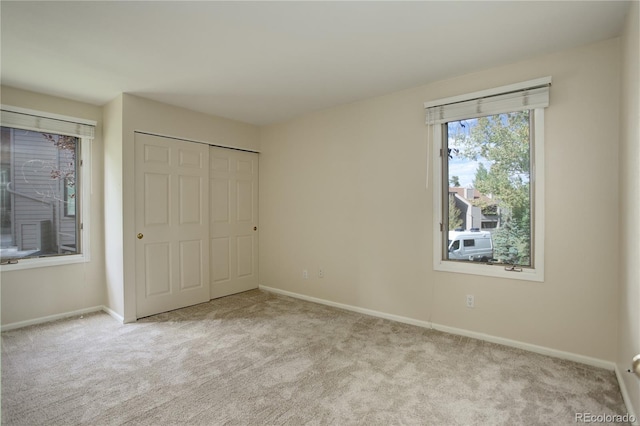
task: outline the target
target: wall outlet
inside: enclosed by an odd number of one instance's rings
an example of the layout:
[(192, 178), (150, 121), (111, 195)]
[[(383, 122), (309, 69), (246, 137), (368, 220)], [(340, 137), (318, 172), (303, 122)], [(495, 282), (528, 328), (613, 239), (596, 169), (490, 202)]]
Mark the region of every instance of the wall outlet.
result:
[(466, 295), (466, 304), (468, 308), (474, 308), (475, 304), (474, 295)]
[(309, 274), (307, 269), (304, 269), (302, 273), (302, 275), (304, 279), (308, 279), (309, 278)]
[(323, 268), (319, 268), (318, 273), (318, 277), (320, 278), (324, 278), (324, 270)]

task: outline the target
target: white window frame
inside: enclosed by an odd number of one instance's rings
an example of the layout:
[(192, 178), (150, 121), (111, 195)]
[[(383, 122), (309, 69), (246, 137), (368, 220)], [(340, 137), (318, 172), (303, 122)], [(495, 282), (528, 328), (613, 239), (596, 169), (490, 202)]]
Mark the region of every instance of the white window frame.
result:
[[(531, 149), (532, 167), (531, 180), (533, 184), (533, 220), (532, 225), (533, 251), (534, 267), (523, 267), (521, 271), (507, 271), (504, 265), (491, 265), (473, 262), (462, 262), (443, 259), (444, 232), (443, 185), (443, 160), (441, 154), (444, 148), (443, 129), (444, 124), (427, 122), (432, 128), (433, 210), (433, 267), (436, 271), (540, 282), (544, 282), (544, 237), (545, 233), (544, 160), (544, 107), (531, 108), (534, 117), (531, 131)], [(488, 97), (525, 89), (540, 84), (551, 84), (551, 77), (545, 78), (487, 90), (425, 103), (426, 108)], [(511, 112), (507, 109), (504, 113)]]
[[(80, 224), (78, 228), (81, 253), (39, 258), (30, 258), (18, 259), (17, 263), (6, 264), (0, 265), (0, 272), (6, 272), (18, 270), (65, 265), (89, 262), (91, 258), (90, 253), (90, 231), (91, 227), (90, 220), (90, 212), (92, 188), (91, 173), (92, 158), (91, 153), (93, 135), (72, 135), (80, 138), (80, 157), (77, 158), (81, 197), (79, 201), (80, 217)], [(96, 127), (97, 121), (83, 119), (6, 105), (1, 105), (0, 110), (17, 113), (45, 119)], [(68, 134), (77, 132), (69, 132), (56, 128), (49, 128), (32, 125), (27, 121), (23, 123), (7, 122), (2, 121), (2, 126), (34, 131), (46, 131), (57, 134)]]

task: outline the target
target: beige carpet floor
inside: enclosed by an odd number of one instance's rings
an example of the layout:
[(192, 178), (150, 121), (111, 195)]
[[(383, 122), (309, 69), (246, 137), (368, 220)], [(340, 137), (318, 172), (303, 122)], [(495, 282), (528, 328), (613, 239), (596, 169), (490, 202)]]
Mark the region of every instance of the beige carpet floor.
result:
[(575, 424), (575, 413), (624, 414), (626, 410), (613, 372), (507, 347), (371, 317), (255, 290), (123, 325), (102, 312), (2, 333), (2, 425), (175, 425), (182, 424), (205, 425), (392, 425), (496, 425)]

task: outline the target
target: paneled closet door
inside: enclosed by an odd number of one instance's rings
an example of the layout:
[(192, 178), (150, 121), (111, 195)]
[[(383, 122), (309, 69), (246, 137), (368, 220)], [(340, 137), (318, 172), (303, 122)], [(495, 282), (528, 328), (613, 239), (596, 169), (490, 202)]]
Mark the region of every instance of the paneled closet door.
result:
[(210, 300), (209, 250), (209, 145), (144, 134), (135, 133), (135, 212), (136, 234), (129, 237), (136, 239), (136, 314), (138, 318), (199, 303)]
[(257, 288), (258, 286), (258, 154), (254, 153), (215, 147), (210, 147), (210, 251), (211, 299)]

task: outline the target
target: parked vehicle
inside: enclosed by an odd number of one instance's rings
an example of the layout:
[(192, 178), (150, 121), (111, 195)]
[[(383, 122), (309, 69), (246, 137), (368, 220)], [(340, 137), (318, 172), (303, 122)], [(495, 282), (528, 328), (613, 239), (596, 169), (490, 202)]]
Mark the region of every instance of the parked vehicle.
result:
[(463, 260), (487, 262), (493, 258), (493, 245), (491, 233), (487, 231), (481, 231), (476, 228), (466, 231), (449, 231), (448, 252), (448, 259), (453, 260)]

